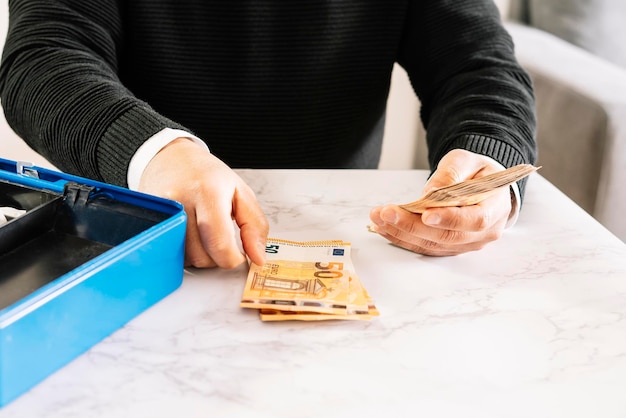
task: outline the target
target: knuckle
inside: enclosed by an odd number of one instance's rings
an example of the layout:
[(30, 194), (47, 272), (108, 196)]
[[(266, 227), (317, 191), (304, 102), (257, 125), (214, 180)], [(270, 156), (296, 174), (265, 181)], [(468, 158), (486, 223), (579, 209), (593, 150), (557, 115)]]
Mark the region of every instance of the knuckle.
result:
[(458, 242), (462, 240), (465, 234), (462, 232), (450, 229), (443, 229), (440, 233), (438, 238), (440, 243), (448, 244)]
[(449, 216), (445, 218), (446, 223), (441, 225), (444, 226), (450, 230), (455, 230), (459, 228), (463, 223), (463, 218), (461, 209), (460, 211), (459, 209), (458, 213), (453, 216)]
[(261, 230), (265, 233), (269, 232), (269, 228), (270, 228), (269, 222), (264, 215), (261, 214), (259, 217), (258, 222), (258, 224)]
[(207, 255), (187, 255), (185, 258), (185, 266), (188, 266), (198, 268), (211, 268), (216, 266), (216, 263)]
[(226, 240), (218, 236), (211, 238), (206, 243), (209, 254), (220, 254), (225, 252), (230, 248), (230, 243)]
[(408, 224), (406, 229), (408, 234), (415, 236), (419, 235), (420, 231), (422, 227), (420, 222), (412, 222)]
[(476, 218), (475, 225), (478, 231), (479, 230), (484, 230), (490, 227), (491, 225), (491, 217), (489, 211), (480, 211), (480, 215)]
[(436, 255), (439, 251), (441, 247), (440, 243), (430, 240), (422, 239), (414, 246), (419, 250), (415, 251), (427, 255)]
[(503, 230), (500, 228), (496, 228), (489, 230), (489, 231), (486, 237), (488, 241), (495, 241), (501, 238), (503, 234)]

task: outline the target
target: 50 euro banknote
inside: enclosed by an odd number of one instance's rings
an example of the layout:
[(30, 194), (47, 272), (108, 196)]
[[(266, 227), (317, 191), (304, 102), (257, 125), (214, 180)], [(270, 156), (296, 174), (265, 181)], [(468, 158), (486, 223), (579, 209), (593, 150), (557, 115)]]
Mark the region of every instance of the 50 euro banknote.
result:
[(303, 242), (268, 238), (266, 249), (266, 263), (262, 266), (251, 263), (240, 305), (241, 307), (259, 309), (261, 320), (268, 321), (299, 320), (305, 321), (339, 319), (368, 319), (379, 314), (372, 299), (363, 286), (356, 273), (351, 258), (350, 243), (339, 240), (307, 241)]

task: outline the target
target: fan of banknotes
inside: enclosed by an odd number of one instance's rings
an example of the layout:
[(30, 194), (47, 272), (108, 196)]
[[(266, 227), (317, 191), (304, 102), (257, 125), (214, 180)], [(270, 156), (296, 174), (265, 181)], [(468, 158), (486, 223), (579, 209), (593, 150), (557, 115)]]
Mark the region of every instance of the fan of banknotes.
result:
[(529, 164), (520, 164), (498, 172), (478, 178), (468, 180), (435, 190), (413, 202), (401, 205), (399, 206), (413, 213), (421, 213), (426, 209), (430, 207), (463, 206), (474, 205), (484, 200), (490, 196), (496, 191), (502, 187), (507, 186), (531, 174), (540, 168)]
[(251, 263), (240, 306), (259, 310), (261, 321), (279, 321), (294, 320), (309, 321), (332, 320), (368, 320), (379, 314), (370, 295), (366, 291), (358, 277), (351, 259), (351, 243), (340, 240), (307, 241), (301, 242), (272, 238), (268, 238), (266, 249), (266, 263), (262, 266)]

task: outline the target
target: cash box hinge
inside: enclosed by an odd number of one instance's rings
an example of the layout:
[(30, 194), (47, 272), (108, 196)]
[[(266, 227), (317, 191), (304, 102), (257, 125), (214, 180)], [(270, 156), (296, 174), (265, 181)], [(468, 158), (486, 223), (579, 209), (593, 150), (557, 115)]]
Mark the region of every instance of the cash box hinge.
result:
[(64, 199), (70, 207), (81, 206), (85, 206), (90, 197), (91, 193), (97, 188), (73, 182), (67, 182), (64, 187)]
[(21, 161), (17, 161), (16, 164), (16, 170), (17, 174), (37, 179), (39, 179), (39, 175), (35, 168), (34, 164), (30, 162)]

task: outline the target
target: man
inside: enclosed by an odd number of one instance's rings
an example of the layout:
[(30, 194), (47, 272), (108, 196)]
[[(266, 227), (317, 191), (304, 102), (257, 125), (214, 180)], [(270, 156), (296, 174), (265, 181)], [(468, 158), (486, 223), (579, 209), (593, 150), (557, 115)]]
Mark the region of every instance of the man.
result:
[[(186, 264), (198, 267), (234, 267), (246, 259), (238, 250), (233, 220), (238, 224), (244, 251), (254, 262), (263, 263), (268, 224), (251, 190), (231, 168), (243, 167), (304, 168), (376, 168), (379, 157), (390, 76), (394, 61), (405, 67), (422, 105), (422, 120), (428, 132), (429, 160), (434, 172), (425, 188), (439, 187), (535, 160), (533, 95), (529, 79), (514, 58), (512, 41), (503, 28), (492, 0), (389, 0), (229, 1), (55, 1), (15, 0), (9, 4), (10, 27), (0, 69), (0, 96), (8, 122), (33, 148), (62, 170), (181, 201), (187, 213)], [(410, 214), (393, 205), (373, 209), (370, 216), (382, 236), (402, 247), (428, 255), (451, 255), (475, 250), (498, 238), (517, 215), (525, 181), (513, 187), (513, 198), (504, 190), (481, 204), (469, 207), (429, 209), (421, 215)]]

